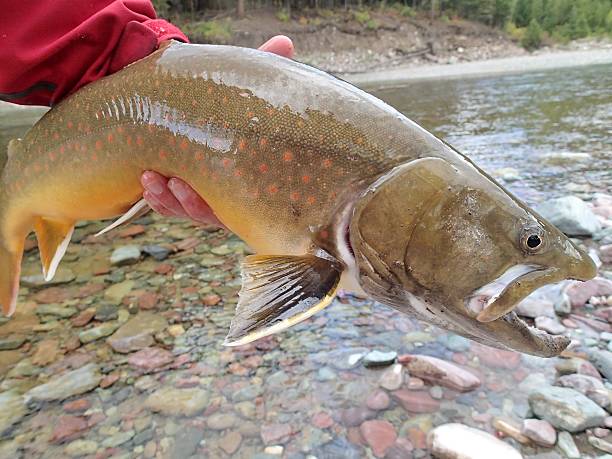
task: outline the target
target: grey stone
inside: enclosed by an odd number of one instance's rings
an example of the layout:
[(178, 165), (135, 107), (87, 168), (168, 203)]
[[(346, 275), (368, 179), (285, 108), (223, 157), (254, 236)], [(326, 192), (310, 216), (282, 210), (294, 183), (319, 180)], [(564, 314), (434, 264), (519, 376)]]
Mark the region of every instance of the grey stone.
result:
[(597, 217), (585, 202), (574, 196), (566, 196), (564, 197), (548, 200), (537, 206), (537, 211), (545, 218), (567, 235), (574, 236), (591, 236), (601, 230), (601, 225)]
[(123, 444), (129, 441), (133, 438), (135, 434), (134, 430), (127, 430), (129, 431), (120, 432), (107, 438), (102, 441), (102, 446), (106, 448), (114, 448)]
[(108, 344), (117, 352), (122, 353), (127, 353), (143, 349), (154, 344), (153, 335), (165, 329), (168, 325), (167, 320), (162, 316), (148, 312), (141, 312), (129, 320), (118, 329), (114, 335), (107, 340)]
[(118, 329), (120, 324), (117, 322), (107, 322), (97, 326), (84, 330), (78, 334), (80, 342), (84, 344), (91, 342), (110, 335)]
[(594, 447), (598, 449), (607, 453), (612, 454), (612, 444), (602, 438), (598, 438), (594, 436), (589, 435), (588, 438), (588, 442)]
[(156, 391), (149, 396), (145, 402), (145, 406), (153, 411), (162, 413), (167, 415), (182, 416), (192, 416), (201, 412), (208, 404), (209, 396), (207, 392), (199, 388), (177, 389), (169, 387), (164, 387)]
[(214, 413), (207, 418), (207, 424), (210, 429), (215, 430), (224, 430), (234, 426), (237, 423), (238, 419), (234, 414), (230, 413)]
[(555, 312), (559, 315), (565, 316), (570, 314), (572, 309), (571, 301), (569, 297), (565, 292), (561, 292), (561, 293), (557, 298), (554, 303), (554, 308)]
[(240, 402), (244, 401), (251, 400), (259, 396), (263, 393), (263, 387), (260, 385), (256, 385), (252, 384), (238, 390), (234, 393), (232, 398), (234, 402)]
[(610, 381), (612, 381), (612, 352), (605, 350), (593, 349), (589, 351), (589, 358), (591, 362), (599, 371), (603, 375)]
[(54, 316), (64, 318), (69, 318), (78, 313), (78, 311), (75, 307), (59, 305), (60, 304), (43, 304), (38, 306), (36, 310), (36, 314), (44, 316)]
[(10, 390), (0, 394), (0, 435), (7, 431), (11, 427), (22, 419), (26, 415), (28, 411), (24, 401), (24, 397), (15, 390)]
[(135, 245), (127, 245), (120, 247), (116, 248), (112, 253), (110, 259), (112, 265), (119, 266), (127, 265), (132, 264), (138, 262), (141, 256), (141, 251), (139, 246)]
[(551, 334), (558, 335), (562, 334), (566, 331), (566, 327), (559, 323), (555, 317), (555, 319), (548, 317), (541, 316), (543, 317), (536, 317), (535, 322), (536, 327), (547, 332)]
[(102, 377), (96, 364), (91, 363), (82, 367), (54, 377), (47, 383), (34, 387), (25, 394), (26, 401), (44, 401), (63, 400), (72, 396), (81, 394), (89, 391), (98, 386)]
[(384, 371), (379, 380), (379, 385), (383, 388), (387, 390), (392, 391), (399, 389), (403, 383), (404, 373), (403, 365), (399, 364), (395, 364)]
[(103, 304), (96, 307), (95, 320), (102, 321), (104, 322), (117, 319), (118, 315), (118, 306), (111, 304)]
[(166, 457), (171, 458), (177, 458), (177, 459), (193, 457), (196, 451), (198, 446), (202, 440), (204, 435), (204, 430), (193, 426), (183, 426), (178, 432), (175, 437), (175, 440)]
[(581, 454), (576, 445), (570, 433), (563, 431), (558, 433), (557, 440), (557, 448), (564, 454), (567, 459), (581, 459)]
[(0, 351), (5, 350), (12, 350), (17, 349), (23, 345), (27, 338), (27, 336), (14, 334), (15, 335), (11, 335), (0, 337)]
[(551, 318), (555, 318), (556, 317), (553, 304), (551, 301), (541, 298), (530, 298), (528, 297), (519, 303), (515, 309), (516, 313), (521, 316), (532, 318), (543, 316)]
[(85, 440), (79, 439), (73, 441), (66, 446), (64, 451), (68, 456), (73, 457), (78, 457), (90, 455), (95, 454), (99, 446), (97, 442), (90, 440)]
[(363, 362), (366, 367), (387, 366), (391, 364), (395, 361), (397, 357), (397, 353), (395, 351), (391, 351), (385, 352), (377, 350), (373, 350), (365, 355)]
[(171, 250), (165, 247), (160, 246), (156, 245), (147, 245), (142, 247), (142, 251), (153, 258), (158, 261), (162, 261), (166, 259), (170, 254)]
[(573, 389), (553, 386), (549, 386), (536, 389), (529, 394), (528, 399), (532, 410), (537, 416), (550, 422), (554, 427), (572, 432), (579, 432), (591, 427), (595, 427), (601, 425), (606, 416), (606, 412), (599, 406), (582, 394)]

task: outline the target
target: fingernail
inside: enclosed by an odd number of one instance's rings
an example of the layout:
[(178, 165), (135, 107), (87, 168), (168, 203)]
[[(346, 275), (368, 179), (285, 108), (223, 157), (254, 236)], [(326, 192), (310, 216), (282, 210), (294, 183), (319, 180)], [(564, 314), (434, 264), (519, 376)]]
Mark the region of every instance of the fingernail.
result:
[(170, 179), (168, 183), (168, 187), (179, 201), (185, 200), (188, 196), (188, 190), (184, 187), (180, 181), (172, 179)]
[(161, 182), (159, 178), (155, 175), (147, 171), (142, 174), (141, 181), (142, 185), (151, 193), (155, 195), (160, 195), (164, 192), (165, 184)]

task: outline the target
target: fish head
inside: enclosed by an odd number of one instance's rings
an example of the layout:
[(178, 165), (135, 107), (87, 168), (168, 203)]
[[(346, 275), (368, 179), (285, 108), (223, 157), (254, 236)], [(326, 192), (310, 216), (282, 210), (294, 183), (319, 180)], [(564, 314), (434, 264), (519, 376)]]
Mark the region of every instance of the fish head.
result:
[(512, 309), (525, 297), (541, 286), (566, 279), (589, 280), (597, 274), (592, 259), (555, 227), (529, 208), (467, 160), (455, 164), (441, 158), (423, 158), (397, 167), (370, 186), (355, 206), (349, 229), (350, 241), (359, 271), (359, 283), (366, 292), (376, 300), (418, 317), (426, 321), (488, 345), (543, 356), (557, 355), (570, 343), (565, 336), (552, 336), (543, 331), (530, 327), (515, 315)]

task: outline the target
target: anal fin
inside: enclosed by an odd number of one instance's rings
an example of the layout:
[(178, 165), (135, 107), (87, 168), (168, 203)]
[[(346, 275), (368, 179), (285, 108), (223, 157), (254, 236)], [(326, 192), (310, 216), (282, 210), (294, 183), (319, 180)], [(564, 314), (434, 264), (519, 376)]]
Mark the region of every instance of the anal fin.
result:
[(2, 311), (5, 316), (11, 316), (15, 311), (19, 289), (19, 281), (21, 269), (21, 263), (23, 251), (23, 244), (13, 250), (9, 250), (0, 244), (0, 303), (2, 306)]
[(43, 217), (38, 217), (34, 223), (34, 229), (37, 237), (44, 277), (45, 281), (50, 281), (54, 276), (58, 266), (65, 253), (74, 230), (74, 221), (67, 221), (50, 219)]
[(112, 223), (94, 235), (97, 237), (102, 235), (120, 226), (128, 223), (148, 213), (151, 209), (148, 204), (144, 199), (141, 199), (132, 206), (129, 210), (116, 220)]
[(225, 346), (239, 346), (286, 329), (310, 317), (330, 304), (334, 297), (340, 280), (343, 267), (337, 260), (318, 257), (308, 254), (301, 256), (278, 256), (256, 255), (246, 257), (242, 264), (242, 288), (239, 294), (240, 298), (225, 342)]

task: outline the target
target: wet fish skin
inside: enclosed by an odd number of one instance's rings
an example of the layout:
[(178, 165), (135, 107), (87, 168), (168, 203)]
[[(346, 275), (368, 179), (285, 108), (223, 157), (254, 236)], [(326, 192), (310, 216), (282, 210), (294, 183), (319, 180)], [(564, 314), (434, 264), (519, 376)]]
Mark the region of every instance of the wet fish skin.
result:
[[(315, 69), (268, 53), (233, 47), (171, 43), (146, 58), (109, 77), (90, 84), (48, 112), (21, 141), (11, 143), (0, 190), (0, 302), (8, 313), (14, 310), (23, 240), (33, 227), (37, 233), (46, 277), (52, 276), (76, 220), (110, 218), (126, 212), (142, 195), (139, 177), (145, 169), (183, 178), (207, 201), (221, 221), (264, 257), (259, 262), (249, 262), (242, 268), (268, 271), (250, 273), (242, 297), (255, 287), (258, 301), (270, 307), (244, 320), (241, 308), (230, 333), (240, 343), (263, 323), (288, 326), (308, 316), (342, 284), (364, 289), (372, 296), (392, 306), (491, 345), (544, 355), (558, 353), (561, 345), (533, 345), (533, 337), (514, 322), (503, 318), (479, 323), (472, 312), (460, 306), (473, 291), (497, 278), (506, 265), (525, 261), (515, 234), (539, 218), (469, 161), (463, 155), (373, 96)], [(499, 253), (475, 270), (461, 270), (479, 254), (495, 254), (493, 249), (465, 243), (455, 244), (445, 223), (465, 220), (464, 230), (473, 233), (475, 221), (466, 220), (461, 200), (468, 189), (478, 189), (479, 209), (493, 209), (487, 214), (499, 224), (486, 229)], [(426, 216), (433, 234), (429, 237), (401, 219), (414, 218), (410, 211), (435, 196), (409, 185), (426, 176), (435, 182), (441, 170), (443, 180), (455, 183), (438, 204), (457, 211)], [(587, 278), (585, 255), (572, 245), (578, 256), (538, 257), (543, 266), (558, 268), (558, 275)], [(310, 281), (308, 291), (295, 290), (288, 302), (278, 306), (270, 298), (283, 298), (289, 285), (298, 285), (301, 276), (325, 278), (330, 291), (318, 291)], [(416, 278), (416, 259), (440, 259), (444, 252), (453, 254), (455, 271), (434, 264), (419, 271), (428, 281)], [(414, 298), (423, 303), (433, 298), (453, 311), (448, 320), (441, 311), (424, 316), (411, 304)], [(369, 214), (374, 196), (378, 209), (392, 209), (396, 214)], [(421, 244), (409, 244), (397, 235), (419, 235)], [(544, 223), (543, 234), (563, 235)], [(407, 173), (400, 181), (388, 180), (398, 171)], [(399, 267), (410, 265), (414, 275), (407, 276)], [(403, 257), (408, 249), (415, 251), (415, 260)], [(279, 266), (276, 276), (270, 266)], [(568, 268), (574, 261), (580, 268)]]

